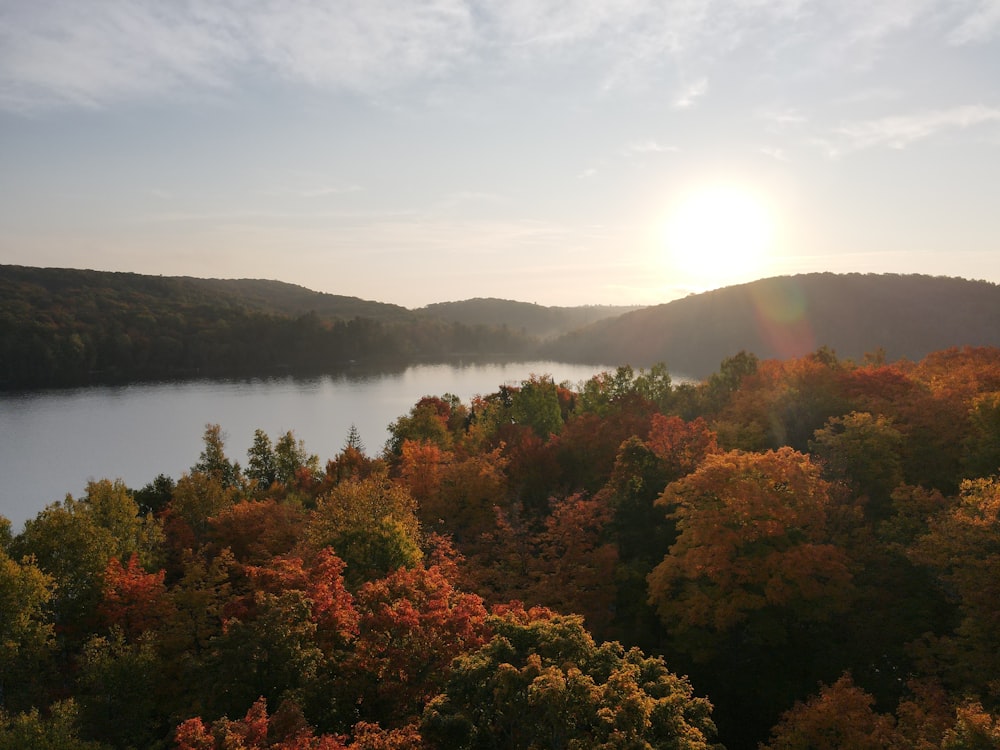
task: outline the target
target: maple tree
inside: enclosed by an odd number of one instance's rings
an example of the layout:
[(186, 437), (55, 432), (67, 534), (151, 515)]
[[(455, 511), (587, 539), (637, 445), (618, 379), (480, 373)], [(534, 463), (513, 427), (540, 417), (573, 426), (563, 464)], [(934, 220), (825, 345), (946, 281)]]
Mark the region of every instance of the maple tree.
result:
[(661, 564), (650, 574), (650, 596), (663, 618), (694, 651), (700, 650), (698, 643), (741, 626), (749, 637), (781, 641), (785, 636), (781, 620), (754, 620), (754, 614), (782, 610), (800, 620), (824, 619), (846, 608), (852, 591), (849, 560), (841, 549), (830, 543), (826, 515), (831, 502), (829, 486), (806, 455), (784, 448), (759, 454), (736, 451), (708, 456), (695, 472), (669, 485), (659, 503), (675, 517), (679, 536)]
[(120, 628), (125, 637), (134, 640), (148, 630), (159, 628), (175, 614), (164, 583), (165, 573), (163, 569), (155, 573), (148, 573), (139, 564), (137, 555), (133, 553), (124, 566), (116, 556), (111, 558), (104, 573), (104, 595), (98, 609), (106, 624)]
[(425, 703), (442, 688), (448, 676), (454, 658), (481, 645), (486, 637), (486, 610), (479, 596), (458, 590), (440, 566), (398, 570), (383, 579), (366, 583), (358, 592), (359, 631), (352, 658), (346, 666), (357, 678), (360, 709), (364, 718), (398, 727), (419, 716)]

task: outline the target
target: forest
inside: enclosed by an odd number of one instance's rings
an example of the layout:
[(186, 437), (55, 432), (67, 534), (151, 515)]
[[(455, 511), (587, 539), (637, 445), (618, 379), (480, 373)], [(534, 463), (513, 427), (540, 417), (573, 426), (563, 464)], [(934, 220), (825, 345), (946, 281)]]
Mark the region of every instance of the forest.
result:
[(983, 281), (918, 275), (817, 273), (778, 277), (701, 293), (652, 307), (606, 306), (549, 307), (510, 300), (482, 299), (435, 303), (411, 311), (397, 305), (317, 292), (283, 282), (247, 279), (206, 279), (0, 265), (0, 390), (68, 387), (147, 380), (325, 374), (358, 367), (385, 371), (427, 362), (547, 360), (601, 365), (627, 362), (641, 368), (668, 361), (678, 377), (707, 378), (723, 359), (744, 350), (763, 359), (801, 357), (823, 345), (857, 361), (882, 346), (887, 360), (918, 359), (953, 345), (1000, 346), (1000, 286)]
[(536, 344), (532, 337), (507, 327), (470, 324), (417, 315), (403, 307), (310, 291), (293, 285), (266, 281), (200, 279), (75, 270), (0, 266), (0, 388), (28, 389), (198, 377), (239, 377), (332, 372), (360, 363), (381, 368), (420, 361), (441, 361), (457, 356), (519, 357)]
[(578, 384), (557, 383), (543, 373), (464, 402), (449, 394), (427, 395), (391, 424), (388, 444), (370, 452), (353, 429), (325, 464), (294, 435), (256, 432), (247, 456), (227, 456), (223, 426), (208, 424), (189, 471), (132, 489), (112, 478), (92, 481), (83, 496), (52, 503), (16, 533), (0, 522), (0, 748), (56, 749), (300, 750), (673, 748), (964, 750), (1000, 747), (1000, 348), (966, 346), (890, 363), (878, 350), (856, 361), (823, 347), (801, 357), (765, 360), (741, 351), (701, 382), (673, 382), (666, 366), (620, 367)]

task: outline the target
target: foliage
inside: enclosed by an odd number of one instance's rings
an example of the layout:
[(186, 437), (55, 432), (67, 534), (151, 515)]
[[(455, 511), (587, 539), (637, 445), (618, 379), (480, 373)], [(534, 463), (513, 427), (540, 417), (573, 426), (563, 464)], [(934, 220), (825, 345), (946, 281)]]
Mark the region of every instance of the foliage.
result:
[(538, 610), (514, 610), (492, 617), (493, 638), (479, 650), (458, 658), (444, 692), (427, 705), (422, 724), (424, 739), (434, 748), (610, 748), (657, 747), (694, 749), (711, 747), (714, 730), (710, 717), (711, 705), (703, 699), (694, 698), (690, 684), (669, 672), (661, 660), (645, 656), (635, 648), (625, 652), (617, 642), (597, 645), (585, 630), (579, 617), (565, 617)]
[(792, 615), (795, 621), (825, 619), (847, 608), (852, 591), (850, 565), (845, 553), (831, 542), (827, 517), (832, 502), (828, 484), (820, 477), (819, 469), (804, 455), (785, 448), (758, 454), (736, 451), (708, 456), (695, 472), (669, 485), (659, 503), (672, 510), (679, 533), (676, 543), (650, 576), (650, 597), (685, 649), (697, 655), (710, 646), (715, 635), (727, 633), (740, 626), (751, 640), (780, 643), (787, 637), (788, 619), (769, 616), (774, 612)]
[(920, 362), (888, 364), (876, 354), (858, 365), (822, 348), (796, 360), (762, 361), (745, 352), (726, 359), (715, 377), (674, 387), (664, 367), (647, 372), (624, 366), (572, 389), (541, 375), (462, 404), (455, 396), (425, 397), (393, 426), (395, 440), (383, 457), (367, 458), (355, 434), (322, 471), (291, 430), (273, 440), (257, 430), (244, 472), (226, 456), (220, 426), (207, 425), (199, 463), (176, 482), (162, 475), (134, 495), (120, 482), (91, 482), (84, 497), (50, 505), (16, 535), (0, 520), (0, 747), (317, 748), (547, 747), (582, 748), (710, 747), (716, 735), (732, 750), (758, 747), (975, 748), (998, 746), (1000, 609), (1000, 490), (992, 469), (1000, 350), (970, 349), (942, 351)]

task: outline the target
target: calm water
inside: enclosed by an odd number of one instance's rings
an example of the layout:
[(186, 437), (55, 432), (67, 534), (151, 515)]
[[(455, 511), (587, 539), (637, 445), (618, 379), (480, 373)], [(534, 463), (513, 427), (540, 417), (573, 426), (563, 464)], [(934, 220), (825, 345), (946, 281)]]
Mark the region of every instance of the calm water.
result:
[(226, 454), (244, 466), (255, 428), (263, 429), (274, 439), (290, 429), (323, 464), (342, 449), (352, 424), (356, 425), (369, 456), (380, 453), (388, 437), (387, 425), (405, 413), (424, 395), (457, 394), (466, 404), (473, 395), (495, 392), (501, 384), (518, 383), (532, 374), (550, 374), (557, 383), (567, 381), (575, 385), (607, 367), (546, 362), (460, 366), (446, 365), (415, 366), (394, 374), (351, 374), (302, 379), (290, 378), (243, 381), (204, 381), (105, 387), (0, 395), (0, 514), (11, 520), (16, 534), (24, 521), (67, 494), (81, 496), (89, 479), (119, 478), (132, 488), (142, 487), (161, 472), (176, 479), (198, 461), (205, 424), (218, 423), (226, 436)]

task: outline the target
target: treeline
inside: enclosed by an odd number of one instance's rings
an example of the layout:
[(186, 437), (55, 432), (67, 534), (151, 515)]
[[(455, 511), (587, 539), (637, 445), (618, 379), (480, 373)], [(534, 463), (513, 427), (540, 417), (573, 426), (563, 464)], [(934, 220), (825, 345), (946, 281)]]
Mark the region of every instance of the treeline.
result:
[[(444, 360), (456, 356), (521, 356), (532, 349), (534, 340), (508, 328), (445, 322), (412, 314), (395, 306), (318, 294), (272, 282), (229, 282), (82, 271), (1, 266), (0, 271), (0, 388), (29, 388), (185, 377), (211, 377), (326, 372), (357, 363), (372, 365)], [(294, 312), (313, 302), (316, 309), (306, 313)]]
[(540, 375), (464, 403), (449, 394), (425, 397), (392, 424), (386, 449), (370, 457), (353, 431), (324, 467), (291, 432), (273, 439), (259, 430), (242, 464), (227, 456), (220, 427), (207, 426), (200, 459), (178, 480), (161, 476), (139, 491), (105, 480), (43, 511), (18, 534), (0, 533), (0, 748), (705, 748), (1000, 748), (1000, 349), (943, 350), (915, 363), (886, 364), (877, 353), (858, 364), (823, 348), (799, 359), (761, 361), (741, 352), (701, 384), (673, 384), (666, 367), (609, 371), (575, 387)]
[(845, 357), (860, 359), (868, 352), (883, 348), (889, 361), (904, 358), (916, 361), (933, 352), (957, 345), (1000, 346), (1000, 286), (990, 282), (921, 275), (813, 273), (765, 279), (703, 293), (625, 314), (563, 335), (546, 346), (547, 356), (559, 361), (598, 362), (627, 362), (644, 367), (665, 360), (680, 373), (701, 379), (711, 374), (722, 359), (744, 349), (763, 359), (801, 357), (825, 344)]

